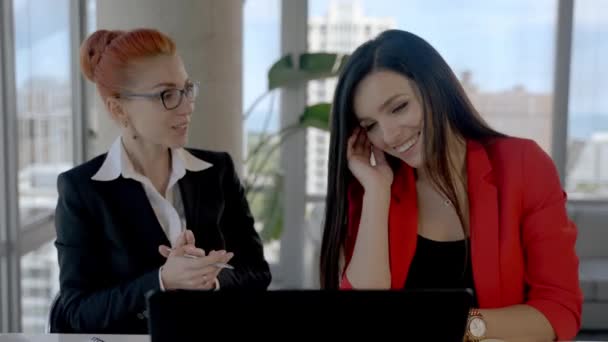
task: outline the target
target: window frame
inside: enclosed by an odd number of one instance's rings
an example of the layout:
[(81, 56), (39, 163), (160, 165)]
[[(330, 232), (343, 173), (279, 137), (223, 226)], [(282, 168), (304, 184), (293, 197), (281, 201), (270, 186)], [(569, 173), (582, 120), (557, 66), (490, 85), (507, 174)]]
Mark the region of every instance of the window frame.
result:
[[(20, 223), (19, 206), (17, 136), (18, 132), (16, 95), (14, 27), (13, 0), (0, 0), (1, 35), (0, 40), (0, 202), (6, 204), (0, 206), (0, 332), (22, 332), (21, 283), (21, 257), (37, 249), (55, 237), (54, 223), (54, 212), (46, 212)], [(87, 115), (90, 110), (85, 81), (79, 71), (79, 47), (87, 32), (87, 0), (69, 0), (69, 14), (70, 66), (72, 122), (73, 145), (72, 158), (75, 165), (85, 160), (88, 145), (86, 139)]]

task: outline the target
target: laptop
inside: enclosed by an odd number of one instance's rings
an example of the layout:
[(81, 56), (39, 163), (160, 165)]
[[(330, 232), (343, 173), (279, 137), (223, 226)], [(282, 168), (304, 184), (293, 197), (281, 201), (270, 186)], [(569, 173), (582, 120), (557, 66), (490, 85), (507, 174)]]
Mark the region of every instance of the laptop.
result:
[(408, 341), (463, 341), (469, 310), (472, 304), (472, 292), (467, 289), (429, 289), (431, 290), (373, 291), (272, 290), (268, 291), (243, 290), (151, 292), (147, 297), (149, 334), (152, 342), (183, 341), (211, 341), (240, 339), (244, 337), (252, 339), (259, 338), (265, 340), (291, 340), (297, 337), (316, 340), (322, 338), (365, 338), (366, 333), (373, 334), (373, 341), (387, 338)]

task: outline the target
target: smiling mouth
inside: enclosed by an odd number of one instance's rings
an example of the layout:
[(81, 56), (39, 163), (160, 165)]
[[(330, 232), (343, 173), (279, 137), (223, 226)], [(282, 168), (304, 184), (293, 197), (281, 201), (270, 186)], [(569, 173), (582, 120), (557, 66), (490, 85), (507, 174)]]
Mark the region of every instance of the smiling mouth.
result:
[(183, 129), (187, 128), (188, 124), (189, 123), (182, 123), (184, 124), (176, 125), (172, 126), (173, 129)]
[(421, 132), (419, 131), (415, 136), (409, 139), (404, 143), (401, 145), (394, 148), (398, 153), (403, 153), (407, 151), (413, 147), (417, 142), (420, 136)]

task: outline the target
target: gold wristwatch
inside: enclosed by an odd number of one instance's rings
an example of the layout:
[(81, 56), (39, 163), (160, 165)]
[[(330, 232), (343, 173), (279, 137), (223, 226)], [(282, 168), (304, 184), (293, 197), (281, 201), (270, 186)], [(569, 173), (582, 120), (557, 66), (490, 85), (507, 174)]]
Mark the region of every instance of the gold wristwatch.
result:
[(486, 337), (487, 328), (486, 323), (483, 317), (477, 308), (472, 308), (469, 312), (469, 316), (466, 328), (465, 341), (478, 342), (484, 340)]

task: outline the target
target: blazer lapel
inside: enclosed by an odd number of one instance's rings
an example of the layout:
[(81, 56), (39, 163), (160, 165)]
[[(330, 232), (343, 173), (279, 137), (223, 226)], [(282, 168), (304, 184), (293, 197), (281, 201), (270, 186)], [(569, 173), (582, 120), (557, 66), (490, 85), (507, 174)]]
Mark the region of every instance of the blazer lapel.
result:
[(148, 200), (142, 185), (134, 180), (120, 177), (117, 180), (109, 182), (100, 182), (100, 189), (108, 193), (115, 204), (112, 215), (116, 217), (117, 221), (121, 221), (121, 226), (117, 227), (118, 231), (125, 237), (129, 244), (129, 248), (136, 251), (134, 254), (141, 255), (143, 260), (151, 258), (158, 258), (162, 257), (157, 250), (160, 244), (170, 246), (169, 240), (156, 217), (155, 213)]
[(207, 254), (212, 250), (216, 250), (225, 248), (222, 237), (220, 235), (220, 218), (223, 211), (223, 205), (224, 201), (219, 179), (212, 177), (211, 169), (197, 172), (187, 171), (186, 175), (178, 181), (182, 198), (187, 224), (187, 228), (191, 230), (195, 237), (197, 247), (203, 248)]
[(412, 168), (406, 165), (401, 165), (397, 171), (391, 188), (391, 203), (389, 211), (389, 250), (391, 277), (391, 289), (403, 289), (407, 276), (408, 271), (416, 249), (418, 220), (418, 211), (417, 196), (414, 172)]
[(500, 290), (501, 285), (500, 278), (499, 237), (499, 220), (497, 190), (492, 178), (492, 168), (487, 153), (481, 144), (473, 141), (467, 141), (467, 167), (471, 247), (473, 274), (478, 303), (482, 307), (496, 307), (501, 305)]
[(195, 235), (195, 237), (198, 241), (198, 229), (194, 228), (199, 226), (199, 211), (195, 209), (200, 197), (200, 189), (197, 183), (193, 178), (195, 177), (191, 172), (187, 171), (185, 175), (177, 182), (181, 193), (186, 219), (186, 228), (192, 230)]

